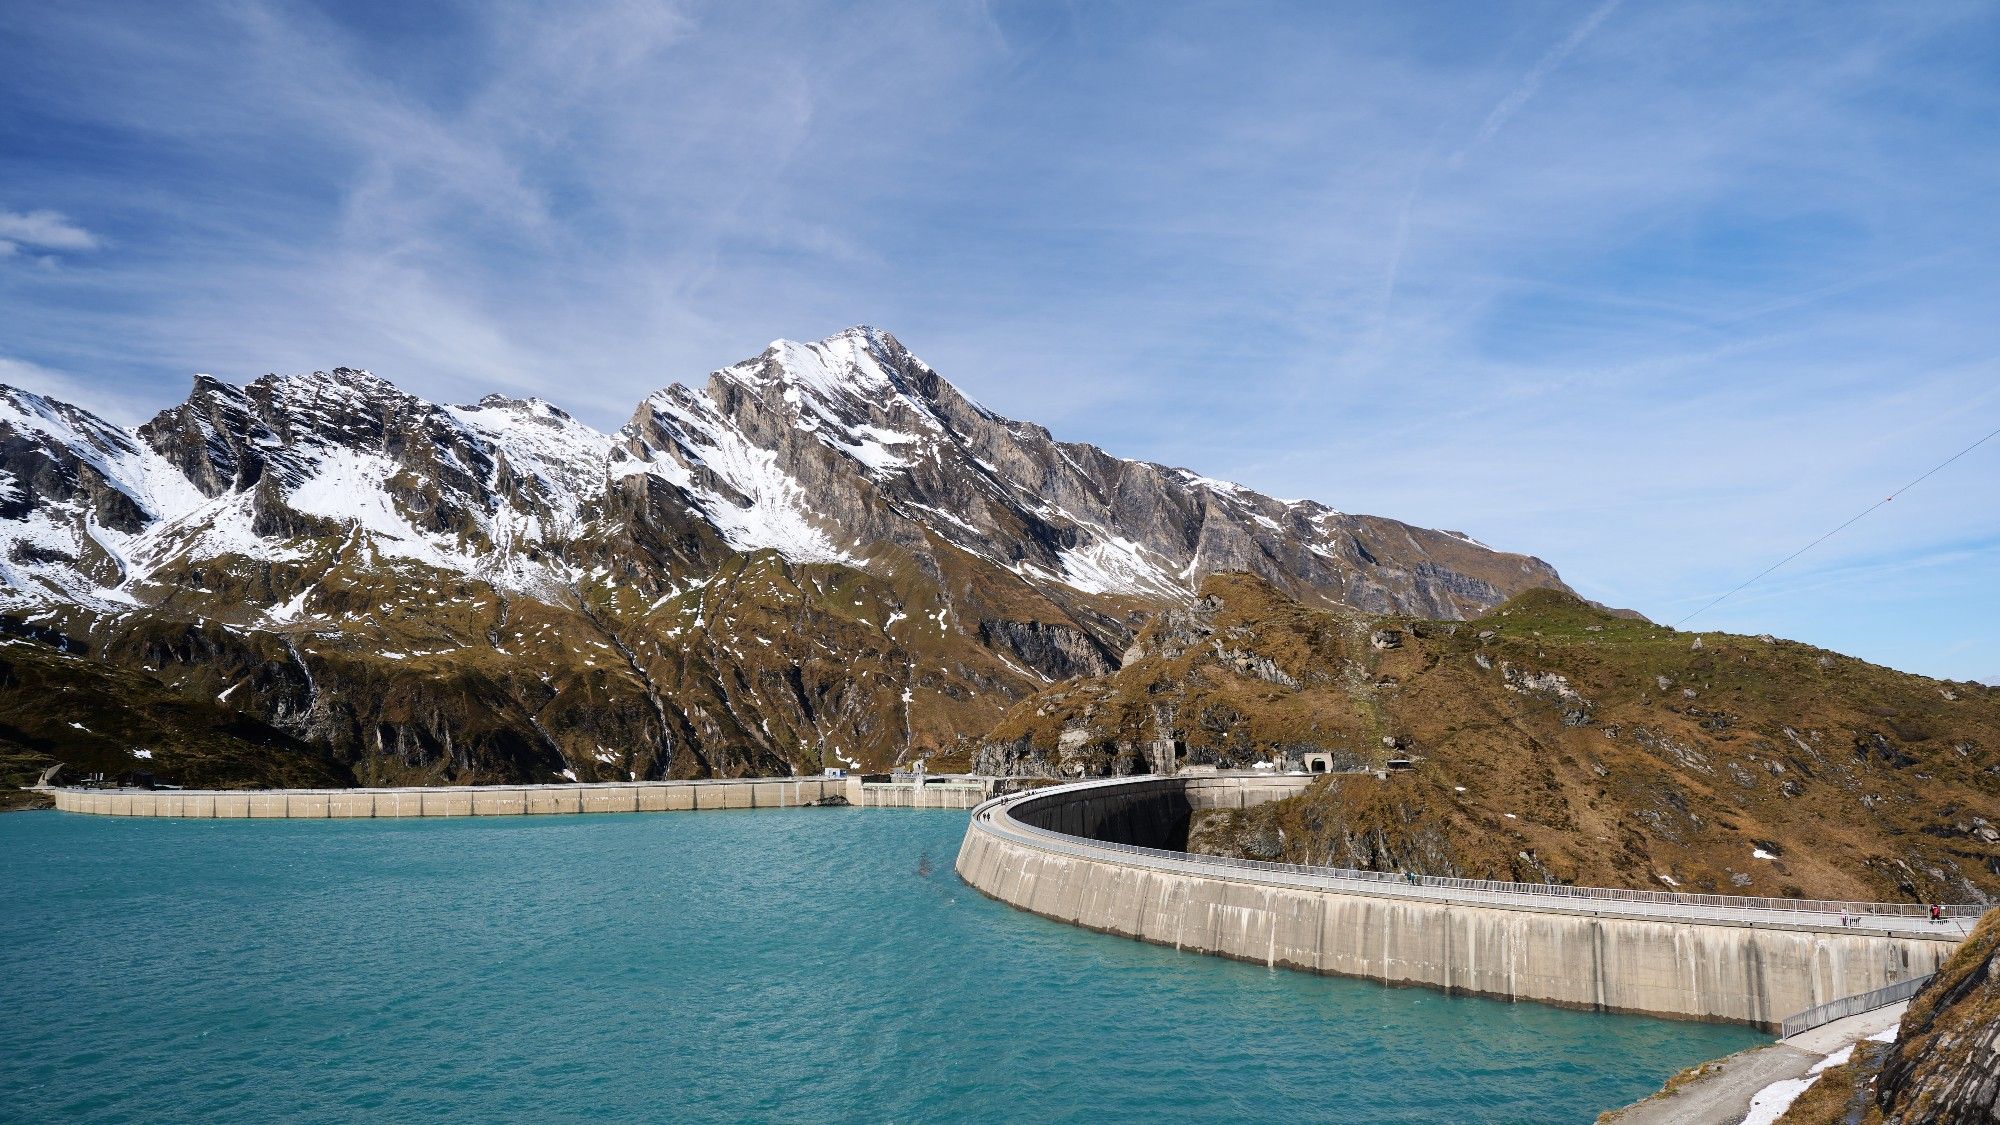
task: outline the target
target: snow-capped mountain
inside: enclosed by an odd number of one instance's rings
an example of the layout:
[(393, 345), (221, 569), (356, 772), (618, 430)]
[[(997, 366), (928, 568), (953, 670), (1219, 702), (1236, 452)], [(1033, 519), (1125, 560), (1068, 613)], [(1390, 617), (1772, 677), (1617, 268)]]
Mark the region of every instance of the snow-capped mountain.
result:
[(968, 400), (885, 332), (859, 327), (812, 345), (779, 340), (758, 358), (715, 372), (699, 392), (676, 383), (648, 398), (618, 435), (601, 435), (547, 402), (490, 396), (475, 406), (435, 406), (356, 369), (261, 379), (242, 390), (199, 375), (189, 399), (129, 434), (67, 404), (0, 387), (0, 432), (7, 436), (5, 602), (18, 604), (48, 597), (132, 602), (162, 563), (238, 555), (256, 559), (294, 558), (293, 541), (350, 531), (368, 551), (490, 580), (523, 593), (575, 581), (560, 550), (602, 518), (606, 491), (618, 480), (643, 473), (672, 485), (687, 508), (737, 551), (774, 550), (793, 562), (862, 565), (888, 547), (928, 556), (940, 541), (1002, 566), (1038, 586), (1102, 595), (1181, 600), (1209, 573), (1247, 569), (1294, 591), (1369, 609), (1455, 617), (1493, 605), (1511, 588), (1556, 583), (1545, 563), (1490, 551), (1461, 536), (1341, 513), (1311, 501), (1281, 501), (1185, 470), (1113, 457), (1088, 444), (1056, 442), (1044, 428), (999, 417)]
[(1171, 600), (1184, 599), (1210, 573), (1246, 569), (1297, 594), (1366, 608), (1452, 618), (1496, 604), (1511, 588), (1556, 584), (1554, 572), (1537, 560), (1495, 553), (1461, 536), (1341, 513), (1311, 501), (1281, 501), (1185, 470), (1110, 456), (1093, 445), (1057, 442), (1042, 426), (1000, 418), (965, 397), (885, 332), (858, 327), (816, 344), (775, 343), (760, 357), (715, 373), (699, 392), (675, 385), (649, 398), (620, 436), (625, 442), (613, 473), (652, 472), (676, 483), (736, 549), (774, 548), (797, 560), (859, 564), (885, 544), (919, 553), (938, 540), (1000, 565), (1042, 588)]
[[(0, 614), (62, 627), (106, 658), (207, 682), (222, 668), (263, 661), (228, 701), (360, 759), (383, 754), (427, 774), (705, 772), (890, 759), (946, 750), (1016, 695), (1057, 678), (1107, 671), (1151, 609), (1186, 600), (1209, 573), (1247, 570), (1308, 601), (1451, 619), (1477, 612), (1526, 587), (1561, 585), (1540, 560), (1492, 551), (1462, 536), (1270, 497), (1184, 470), (1118, 458), (980, 408), (885, 332), (857, 327), (814, 344), (777, 341), (758, 357), (649, 396), (619, 433), (602, 435), (547, 402), (490, 397), (473, 406), (434, 405), (355, 369), (262, 378), (241, 389), (199, 375), (187, 400), (130, 432), (46, 397), (0, 387)], [(469, 674), (473, 665), (519, 727), (501, 765), (465, 747), (457, 694), (426, 716), (402, 715), (377, 694), (420, 665)], [(608, 725), (579, 765), (577, 726), (546, 721), (586, 697), (617, 701), (582, 726)], [(327, 660), (369, 665), (369, 683), (332, 687)], [(836, 643), (829, 614), (866, 636)], [(799, 670), (826, 661), (817, 689)], [(558, 668), (589, 685), (564, 688)], [(874, 660), (881, 684), (859, 682)]]

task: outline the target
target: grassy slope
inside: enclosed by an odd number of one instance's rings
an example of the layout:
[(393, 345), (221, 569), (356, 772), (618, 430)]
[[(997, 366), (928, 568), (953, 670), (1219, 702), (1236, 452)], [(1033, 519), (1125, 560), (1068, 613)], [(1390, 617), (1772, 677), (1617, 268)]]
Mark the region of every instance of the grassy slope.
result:
[[(16, 787), (33, 783), (45, 768), (60, 761), (78, 775), (102, 773), (110, 778), (171, 763), (175, 779), (187, 785), (208, 787), (352, 785), (353, 775), (322, 752), (220, 704), (188, 699), (146, 673), (122, 670), (21, 637), (0, 638), (0, 787), (0, 801), (16, 806), (31, 799)], [(134, 748), (152, 750), (153, 759), (135, 757)]]
[[(1981, 821), (2000, 823), (2000, 691), (1915, 677), (1794, 643), (1714, 634), (1691, 635), (1606, 613), (1560, 592), (1530, 591), (1477, 622), (1457, 625), (1303, 609), (1252, 578), (1211, 579), (1201, 613), (1163, 616), (1141, 636), (1146, 655), (1112, 676), (1063, 685), (1018, 704), (997, 726), (990, 745), (1071, 772), (1102, 772), (1153, 738), (1179, 739), (1186, 762), (1236, 765), (1313, 746), (1365, 765), (1401, 752), (1418, 758), (1417, 769), (1387, 778), (1333, 778), (1303, 797), (1205, 823), (1196, 844), (1234, 854), (1490, 877), (1755, 894), (1961, 900), (2000, 896), (2000, 848), (1980, 838)], [(1299, 686), (1276, 682), (1242, 657), (1264, 657)], [(1377, 648), (1371, 637), (1392, 630), (1397, 647)]]

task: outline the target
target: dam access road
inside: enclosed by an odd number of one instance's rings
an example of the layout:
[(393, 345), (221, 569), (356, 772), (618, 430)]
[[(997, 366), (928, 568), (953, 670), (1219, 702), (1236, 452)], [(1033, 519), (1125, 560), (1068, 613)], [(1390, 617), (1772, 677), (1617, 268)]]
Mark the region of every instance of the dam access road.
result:
[(1296, 969), (1567, 1007), (1745, 1024), (1776, 1032), (1786, 1018), (1824, 1003), (1934, 973), (1969, 929), (1981, 907), (1948, 907), (1945, 921), (1933, 923), (1925, 907), (1903, 904), (1767, 899), (1400, 876), (1194, 855), (1180, 851), (1193, 812), (1246, 807), (1294, 794), (1313, 779), (1296, 775), (1186, 775), (1090, 781), (993, 798), (975, 810), (956, 864), (962, 878), (990, 897), (1052, 919), (1175, 948)]

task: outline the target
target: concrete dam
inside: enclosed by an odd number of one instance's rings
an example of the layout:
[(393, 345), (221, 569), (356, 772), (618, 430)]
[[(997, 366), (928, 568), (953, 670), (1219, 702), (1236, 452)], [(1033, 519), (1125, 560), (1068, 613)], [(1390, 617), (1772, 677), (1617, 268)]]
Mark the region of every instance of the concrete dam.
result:
[[(1941, 926), (1921, 906), (1748, 898), (1399, 876), (1194, 855), (1180, 851), (1195, 811), (1246, 807), (1295, 794), (1313, 780), (1307, 776), (1195, 776), (1098, 780), (994, 798), (975, 810), (956, 864), (962, 878), (989, 897), (1051, 919), (1180, 949), (1281, 967), (1565, 1007), (1746, 1024), (1776, 1032), (1787, 1017), (1833, 1000), (1931, 974), (1947, 959), (1980, 909), (1956, 907)], [(1842, 909), (1858, 924), (1842, 925)]]
[(521, 785), (319, 789), (221, 790), (51, 788), (47, 791), (60, 811), (110, 816), (208, 818), (317, 819), (547, 815), (778, 808), (845, 803), (857, 807), (934, 808), (970, 809), (995, 792), (996, 780), (951, 774), (911, 780), (876, 779), (872, 776), (768, 778)]

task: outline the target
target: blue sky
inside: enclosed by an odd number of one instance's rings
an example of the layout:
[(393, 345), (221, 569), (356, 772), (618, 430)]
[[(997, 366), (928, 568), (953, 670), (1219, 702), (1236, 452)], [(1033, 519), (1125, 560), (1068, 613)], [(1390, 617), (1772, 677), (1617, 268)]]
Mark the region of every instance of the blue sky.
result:
[[(1985, 3), (963, 4), (288, 4), (14, 5), (0, 43), (0, 380), (59, 394), (130, 422), (180, 398), (195, 370), (232, 378), (353, 364), (438, 400), (537, 392), (609, 428), (647, 392), (755, 353), (773, 337), (816, 338), (857, 322), (886, 326), (975, 398), (1073, 438), (1294, 496), (1447, 528), (1549, 559), (1585, 594), (1672, 622), (2000, 425), (2000, 11)], [(1793, 637), (1950, 679), (2000, 676), (2000, 438), (1694, 624)]]

